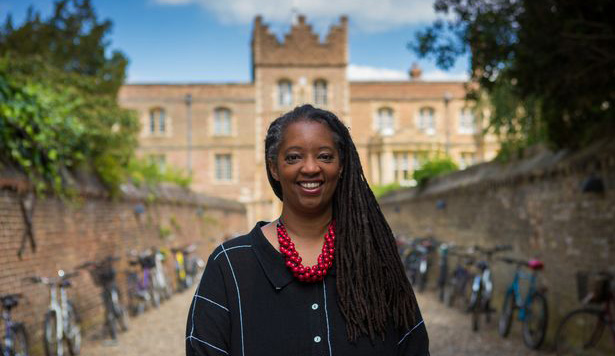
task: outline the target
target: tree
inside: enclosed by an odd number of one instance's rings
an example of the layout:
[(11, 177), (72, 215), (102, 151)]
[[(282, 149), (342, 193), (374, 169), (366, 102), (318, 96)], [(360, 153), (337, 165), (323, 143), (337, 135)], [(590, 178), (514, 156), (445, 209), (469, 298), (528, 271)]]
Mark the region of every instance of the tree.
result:
[[(495, 113), (491, 118), (490, 129), (505, 135), (508, 142), (521, 141), (526, 144), (542, 140), (556, 147), (578, 148), (599, 137), (607, 137), (615, 132), (615, 25), (611, 17), (615, 10), (615, 2), (608, 0), (585, 2), (569, 0), (435, 0), (434, 9), (446, 17), (436, 21), (425, 30), (417, 32), (409, 47), (421, 57), (434, 58), (438, 66), (445, 69), (450, 68), (458, 57), (467, 53), (471, 56), (471, 76), (490, 97)], [(475, 98), (479, 91), (475, 91), (469, 95)]]
[(438, 157), (425, 162), (422, 167), (414, 171), (413, 176), (417, 183), (419, 187), (425, 186), (430, 179), (448, 173), (452, 172), (457, 170), (458, 168), (454, 161), (449, 157)]

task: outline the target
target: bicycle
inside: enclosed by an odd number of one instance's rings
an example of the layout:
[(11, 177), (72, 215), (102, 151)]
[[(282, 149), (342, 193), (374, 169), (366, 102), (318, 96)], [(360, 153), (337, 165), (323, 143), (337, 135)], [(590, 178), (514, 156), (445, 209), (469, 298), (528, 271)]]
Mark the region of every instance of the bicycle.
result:
[[(144, 313), (149, 304), (157, 308), (160, 304), (160, 295), (154, 285), (154, 278), (152, 272), (156, 265), (155, 256), (148, 251), (138, 254), (133, 250), (128, 253), (130, 258), (129, 263), (130, 268), (127, 274), (127, 278), (129, 302), (129, 312), (134, 316)], [(136, 268), (140, 266), (140, 271)]]
[(493, 255), (500, 252), (511, 250), (513, 246), (507, 245), (499, 245), (492, 248), (482, 248), (479, 246), (474, 246), (474, 250), (485, 257), (476, 263), (477, 272), (474, 276), (472, 284), (472, 292), (470, 298), (469, 310), (472, 316), (472, 331), (479, 331), (480, 315), (483, 314), (487, 323), (491, 322), (491, 314), (494, 310), (491, 306), (491, 300), (493, 289), (492, 275), (490, 265)]
[(113, 266), (113, 262), (119, 261), (119, 257), (109, 256), (99, 261), (88, 261), (78, 266), (77, 269), (87, 269), (96, 285), (102, 288), (101, 296), (105, 311), (105, 324), (110, 337), (115, 341), (117, 338), (117, 330), (118, 326), (123, 331), (128, 330), (124, 309), (120, 301), (120, 295), (116, 280), (116, 272)]
[(24, 324), (19, 322), (14, 322), (11, 317), (11, 309), (17, 306), (19, 298), (23, 298), (21, 294), (9, 294), (5, 295), (0, 295), (0, 301), (2, 305), (2, 317), (5, 328), (5, 334), (3, 340), (3, 344), (0, 344), (0, 356), (28, 356), (29, 352), (28, 341), (27, 335)]
[(446, 285), (444, 291), (444, 303), (450, 307), (454, 307), (459, 299), (463, 299), (463, 308), (467, 311), (470, 301), (469, 294), (467, 288), (468, 284), (473, 278), (473, 274), (470, 268), (473, 266), (475, 259), (471, 250), (465, 252), (449, 251), (449, 255), (456, 256), (456, 265), (450, 279)]
[(66, 273), (62, 270), (58, 270), (58, 277), (43, 277), (35, 276), (25, 278), (30, 282), (46, 285), (49, 289), (49, 304), (48, 309), (45, 315), (44, 326), (44, 345), (46, 356), (64, 356), (64, 343), (66, 343), (69, 353), (73, 356), (79, 355), (81, 347), (81, 332), (80, 319), (73, 304), (68, 298), (67, 290), (71, 285), (70, 279), (77, 275), (79, 272)]
[(444, 303), (445, 289), (448, 279), (448, 265), (449, 253), (453, 246), (446, 243), (441, 243), (438, 249), (439, 253), (438, 254), (439, 257), (438, 262), (439, 270), (439, 274), (437, 282), (438, 294), (438, 299)]
[[(518, 309), (518, 314), (517, 319), (523, 323), (523, 340), (526, 346), (532, 349), (538, 349), (543, 342), (546, 334), (548, 319), (548, 309), (547, 302), (544, 292), (544, 288), (537, 288), (537, 273), (544, 269), (544, 265), (541, 261), (533, 260), (528, 261), (509, 258), (501, 258), (500, 260), (506, 263), (516, 265), (515, 273), (512, 282), (508, 288), (505, 296), (499, 320), (498, 328), (499, 334), (503, 337), (507, 337), (510, 331), (511, 326), (514, 313)], [(524, 279), (529, 281), (529, 288), (524, 298), (520, 291), (520, 279)], [(531, 270), (531, 273), (527, 273), (521, 270), (521, 268), (527, 268)]]
[(161, 300), (166, 300), (170, 299), (173, 293), (172, 289), (169, 283), (165, 272), (164, 263), (167, 257), (168, 253), (166, 249), (165, 250), (154, 248), (152, 248), (155, 260), (155, 266), (153, 270), (153, 280), (154, 288), (158, 290)]
[[(610, 286), (613, 281), (613, 275), (606, 272), (591, 273), (577, 273), (578, 296), (583, 306), (570, 312), (563, 318), (558, 327), (555, 339), (555, 347), (557, 355), (603, 355), (615, 353), (615, 314), (612, 308), (615, 306), (615, 297)], [(587, 291), (588, 279), (592, 276), (596, 277), (591, 291)], [(607, 339), (602, 337), (606, 327), (611, 333), (611, 344)]]
[(190, 288), (197, 279), (200, 271), (204, 270), (205, 262), (200, 258), (189, 255), (196, 250), (196, 244), (193, 243), (179, 248), (172, 248), (171, 250), (175, 258), (175, 264), (177, 284), (177, 292)]
[(435, 242), (433, 238), (416, 238), (411, 244), (411, 252), (407, 255), (405, 263), (408, 276), (411, 284), (416, 287), (416, 291), (423, 292), (426, 288), (431, 256), (431, 252), (434, 250)]

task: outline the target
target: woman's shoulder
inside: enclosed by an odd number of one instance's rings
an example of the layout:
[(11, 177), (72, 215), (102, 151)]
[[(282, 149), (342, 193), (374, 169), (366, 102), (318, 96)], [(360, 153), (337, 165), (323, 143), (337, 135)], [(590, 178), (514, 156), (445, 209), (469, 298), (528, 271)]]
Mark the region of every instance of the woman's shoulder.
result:
[(257, 234), (261, 233), (260, 230), (261, 226), (265, 225), (267, 222), (260, 222), (255, 225), (253, 229), (247, 233), (242, 235), (238, 235), (228, 240), (223, 242), (215, 248), (210, 257), (210, 259), (216, 260), (222, 255), (231, 251), (237, 252), (242, 249), (252, 247), (255, 238)]

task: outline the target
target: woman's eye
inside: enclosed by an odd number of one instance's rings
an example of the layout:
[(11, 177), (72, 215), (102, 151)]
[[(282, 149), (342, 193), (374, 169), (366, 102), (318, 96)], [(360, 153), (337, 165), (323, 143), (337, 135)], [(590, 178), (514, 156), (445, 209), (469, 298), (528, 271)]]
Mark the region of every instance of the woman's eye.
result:
[(300, 155), (296, 154), (288, 154), (290, 155), (286, 155), (285, 160), (288, 163), (292, 163), (297, 161), (301, 158)]
[(326, 162), (329, 162), (333, 160), (335, 155), (326, 153), (327, 154), (322, 154), (318, 157), (322, 160)]

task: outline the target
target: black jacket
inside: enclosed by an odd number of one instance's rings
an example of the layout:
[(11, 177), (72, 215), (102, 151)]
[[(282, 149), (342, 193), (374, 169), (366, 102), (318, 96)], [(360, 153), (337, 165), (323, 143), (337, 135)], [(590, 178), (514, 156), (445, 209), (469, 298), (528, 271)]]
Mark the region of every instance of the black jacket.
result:
[(307, 355), (331, 356), (336, 355), (412, 355), (429, 356), (427, 331), (422, 320), (407, 330), (396, 330), (392, 324), (385, 336), (384, 341), (379, 338), (372, 342), (368, 337), (361, 337), (354, 343), (348, 342), (345, 323), (337, 302), (336, 279), (334, 265), (323, 282), (305, 284), (295, 280), (285, 265), (283, 256), (270, 244), (260, 229), (264, 222), (259, 222), (250, 233), (227, 242), (216, 248), (209, 258), (204, 274), (192, 302), (188, 317), (186, 337), (186, 356), (221, 355), (245, 356), (262, 355), (272, 356)]

